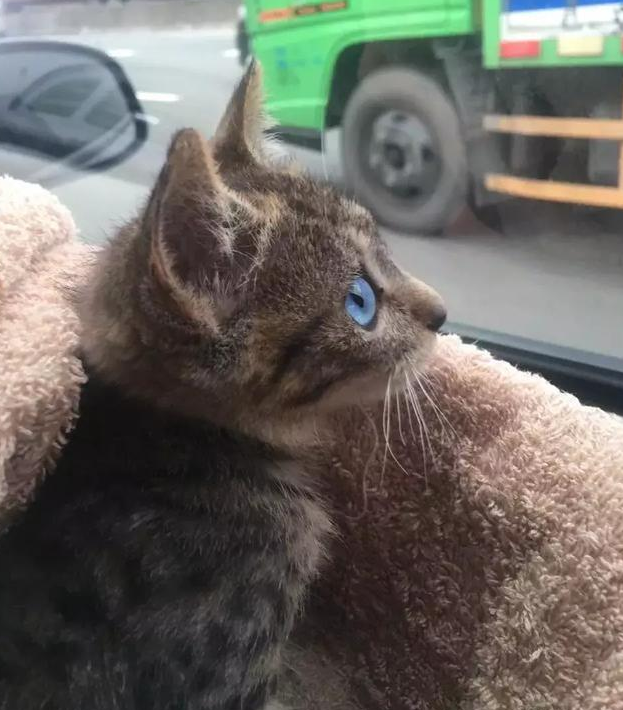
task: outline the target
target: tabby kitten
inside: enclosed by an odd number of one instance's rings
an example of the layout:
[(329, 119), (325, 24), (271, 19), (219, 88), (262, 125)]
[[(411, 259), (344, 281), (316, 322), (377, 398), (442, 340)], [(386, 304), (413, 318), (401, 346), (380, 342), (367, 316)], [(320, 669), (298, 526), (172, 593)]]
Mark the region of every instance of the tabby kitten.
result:
[(438, 295), (401, 271), (388, 259), (370, 215), (351, 201), (276, 162), (263, 146), (259, 71), (253, 66), (239, 85), (213, 140), (205, 141), (195, 130), (183, 130), (174, 137), (165, 163), (143, 214), (112, 239), (82, 300), (85, 366), (91, 377), (81, 396), (80, 418), (55, 472), (45, 480), (32, 506), (0, 541), (0, 710), (261, 710), (274, 696), (283, 647), (322, 556), (322, 540), (330, 527), (307, 472), (308, 447), (326, 414), (348, 404), (378, 399), (408, 360), (423, 365), (445, 313)]

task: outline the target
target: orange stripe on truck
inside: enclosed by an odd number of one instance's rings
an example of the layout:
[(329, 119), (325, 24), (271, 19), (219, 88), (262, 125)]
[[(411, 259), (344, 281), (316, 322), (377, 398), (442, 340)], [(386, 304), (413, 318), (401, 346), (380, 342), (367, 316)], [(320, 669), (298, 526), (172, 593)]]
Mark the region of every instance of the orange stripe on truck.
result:
[(259, 22), (264, 23), (289, 19), (295, 14), (293, 8), (281, 8), (270, 10), (262, 11), (259, 16)]
[(267, 10), (260, 13), (259, 18), (260, 23), (264, 23), (287, 20), (296, 17), (301, 17), (313, 15), (319, 13), (330, 12), (348, 9), (348, 0), (334, 0), (320, 3), (311, 3), (292, 7)]

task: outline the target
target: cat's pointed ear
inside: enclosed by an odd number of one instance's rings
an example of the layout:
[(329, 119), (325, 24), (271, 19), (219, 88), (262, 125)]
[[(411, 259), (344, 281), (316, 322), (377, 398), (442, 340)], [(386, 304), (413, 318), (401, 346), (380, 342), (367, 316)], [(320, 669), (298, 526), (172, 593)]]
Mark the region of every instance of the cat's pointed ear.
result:
[(149, 258), (151, 271), (161, 291), (174, 301), (187, 317), (215, 326), (218, 319), (218, 307), (215, 281), (231, 250), (226, 220), (228, 198), (209, 144), (198, 132), (192, 129), (184, 129), (176, 134), (169, 149), (166, 162), (158, 178), (147, 208), (145, 221), (150, 244)]
[(232, 96), (216, 131), (214, 139), (217, 147), (217, 152), (223, 155), (233, 155), (242, 158), (250, 156), (259, 160), (264, 159), (264, 131), (269, 126), (269, 122), (264, 112), (263, 104), (264, 100), (261, 65), (254, 59), (250, 64)]

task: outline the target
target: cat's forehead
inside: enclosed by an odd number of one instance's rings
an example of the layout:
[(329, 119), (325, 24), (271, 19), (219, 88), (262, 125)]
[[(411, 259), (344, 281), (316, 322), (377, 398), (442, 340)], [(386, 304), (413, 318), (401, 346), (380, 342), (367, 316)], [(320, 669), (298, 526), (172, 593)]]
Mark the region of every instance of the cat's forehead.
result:
[(276, 169), (256, 164), (240, 169), (238, 165), (224, 166), (223, 177), (228, 186), (238, 193), (252, 200), (266, 215), (271, 214), (275, 205), (279, 205), (283, 214), (298, 215), (301, 219), (310, 218), (322, 218), (330, 222), (351, 223), (358, 228), (368, 231), (376, 230), (374, 220), (366, 209), (347, 197), (332, 185), (314, 178), (296, 168), (288, 169)]
[(226, 183), (242, 201), (251, 208), (245, 213), (253, 218), (244, 228), (238, 220), (239, 228), (253, 232), (249, 236), (256, 246), (254, 268), (262, 266), (274, 273), (263, 275), (272, 282), (276, 277), (284, 279), (295, 270), (299, 275), (307, 269), (316, 276), (321, 272), (326, 275), (325, 286), (340, 285), (344, 278), (359, 270), (368, 272), (382, 286), (386, 281), (391, 264), (387, 261), (374, 219), (367, 210), (328, 183), (321, 182), (300, 172), (286, 172), (255, 165), (245, 170), (231, 170), (226, 173)]
[(258, 180), (254, 185), (256, 197), (259, 197), (262, 213), (273, 218), (281, 218), (291, 223), (312, 222), (326, 233), (327, 238), (348, 240), (359, 250), (369, 250), (377, 238), (377, 229), (374, 219), (367, 210), (329, 184), (314, 179), (304, 174), (292, 175), (277, 173)]
[(350, 248), (363, 258), (367, 257), (371, 258), (378, 251), (380, 242), (376, 223), (370, 213), (356, 202), (337, 190), (334, 186), (322, 183), (318, 183), (306, 178), (304, 185), (308, 214), (320, 225), (324, 225), (327, 238), (339, 242), (342, 247)]

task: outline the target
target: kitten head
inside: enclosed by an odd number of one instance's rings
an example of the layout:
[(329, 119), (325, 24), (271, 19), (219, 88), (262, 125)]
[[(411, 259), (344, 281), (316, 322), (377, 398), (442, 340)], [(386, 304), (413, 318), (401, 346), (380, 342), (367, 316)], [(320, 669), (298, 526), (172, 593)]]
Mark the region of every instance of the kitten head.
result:
[(397, 382), (404, 368), (423, 368), (446, 314), (440, 297), (427, 286), (400, 270), (389, 258), (372, 218), (364, 209), (329, 186), (320, 184), (278, 162), (264, 144), (259, 69), (252, 65), (235, 92), (213, 139), (206, 141), (196, 130), (184, 129), (173, 138), (166, 161), (143, 214), (116, 236), (103, 256), (86, 303), (84, 340), (87, 359), (103, 376), (156, 403), (243, 430), (269, 440), (280, 440), (296, 426), (309, 426), (311, 418), (339, 407), (382, 398), (392, 380)]

